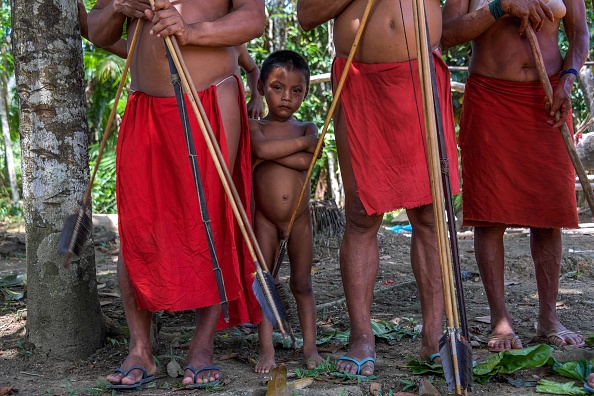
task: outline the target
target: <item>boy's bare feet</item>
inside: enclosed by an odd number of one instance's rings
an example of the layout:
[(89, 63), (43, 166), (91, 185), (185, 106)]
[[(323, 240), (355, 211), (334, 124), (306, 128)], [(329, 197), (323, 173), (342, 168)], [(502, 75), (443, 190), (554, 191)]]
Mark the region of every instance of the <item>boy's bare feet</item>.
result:
[(271, 354), (269, 353), (263, 353), (261, 350), (259, 359), (255, 367), (255, 372), (261, 374), (265, 374), (269, 373), (272, 369), (277, 367), (274, 356), (274, 350)]

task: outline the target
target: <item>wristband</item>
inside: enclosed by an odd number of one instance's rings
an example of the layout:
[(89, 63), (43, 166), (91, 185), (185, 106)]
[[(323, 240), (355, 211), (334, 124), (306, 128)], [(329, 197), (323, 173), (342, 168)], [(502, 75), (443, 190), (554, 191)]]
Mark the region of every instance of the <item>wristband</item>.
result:
[(497, 20), (503, 16), (505, 15), (505, 13), (501, 5), (501, 0), (494, 0), (489, 3), (489, 9), (492, 16)]
[(564, 76), (566, 74), (572, 74), (577, 77), (578, 75), (578, 71), (576, 69), (572, 68), (569, 68), (564, 70), (560, 73), (560, 77)]

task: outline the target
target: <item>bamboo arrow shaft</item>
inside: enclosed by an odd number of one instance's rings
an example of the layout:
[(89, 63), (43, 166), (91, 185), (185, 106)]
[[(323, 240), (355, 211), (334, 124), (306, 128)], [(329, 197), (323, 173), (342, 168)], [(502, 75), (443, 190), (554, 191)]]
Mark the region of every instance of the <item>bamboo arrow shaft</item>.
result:
[(427, 146), (427, 157), (433, 204), (433, 208), (437, 237), (439, 261), (441, 269), (445, 308), (450, 335), (454, 380), (456, 394), (462, 394), (462, 388), (455, 333), (453, 329), (459, 327), (452, 271), (452, 265), (450, 247), (448, 241), (443, 200), (443, 191), (437, 137), (435, 106), (433, 102), (433, 83), (430, 72), (431, 52), (429, 48), (429, 41), (424, 4), (423, 0), (413, 0), (413, 8), (419, 72), (421, 87)]

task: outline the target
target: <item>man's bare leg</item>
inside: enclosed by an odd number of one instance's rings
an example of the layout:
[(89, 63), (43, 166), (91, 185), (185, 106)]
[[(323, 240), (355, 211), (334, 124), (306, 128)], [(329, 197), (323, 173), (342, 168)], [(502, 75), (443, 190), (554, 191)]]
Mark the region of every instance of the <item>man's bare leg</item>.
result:
[[(213, 365), (214, 353), (214, 334), (222, 308), (218, 304), (196, 310), (196, 329), (190, 345), (188, 356), (188, 365), (193, 367), (197, 371), (205, 367)], [(240, 115), (238, 105), (238, 85), (234, 78), (230, 78), (217, 86), (217, 96), (227, 142), (227, 153), (228, 161), (227, 165), (231, 173), (233, 172), (241, 132)], [(215, 370), (207, 370), (196, 375), (196, 380), (194, 381), (195, 374), (190, 370), (186, 370), (181, 384), (206, 383), (215, 381), (220, 378), (220, 373)]]
[(530, 238), (531, 253), (534, 261), (539, 301), (539, 323), (536, 336), (547, 338), (549, 342), (557, 346), (570, 345), (585, 346), (584, 340), (582, 336), (570, 331), (561, 324), (558, 318), (556, 308), (562, 252), (562, 237), (559, 229), (552, 229), (532, 228)]
[[(127, 371), (131, 366), (140, 366), (145, 368), (148, 375), (154, 374), (156, 370), (156, 365), (153, 358), (151, 349), (150, 330), (152, 313), (146, 309), (138, 310), (134, 293), (124, 261), (121, 251), (118, 258), (117, 271), (117, 275), (119, 287), (123, 302), (126, 319), (130, 333), (130, 339), (128, 355), (120, 367), (123, 371)], [(140, 381), (143, 374), (141, 370), (132, 370), (126, 378), (122, 373), (112, 373), (105, 378), (112, 384), (132, 385)]]
[(474, 234), (475, 255), (490, 308), (491, 324), (491, 338), (488, 344), (489, 350), (493, 352), (522, 348), (521, 342), (514, 332), (512, 319), (506, 307), (504, 285), (504, 252), (503, 235), (507, 226), (501, 225), (484, 227), (475, 227)]
[[(189, 347), (188, 360), (188, 366), (192, 366), (197, 371), (205, 367), (213, 365), (214, 353), (214, 337), (216, 326), (221, 314), (222, 306), (218, 304), (209, 307), (201, 308), (196, 310), (196, 329)], [(196, 381), (194, 381), (194, 373), (190, 370), (186, 370), (185, 375), (182, 381), (182, 385), (206, 383), (215, 381), (220, 378), (220, 372), (216, 370), (206, 370), (196, 375)]]
[(419, 354), (422, 359), (429, 359), (432, 354), (439, 352), (439, 341), (444, 333), (443, 323), (444, 305), (444, 298), (441, 277), (435, 274), (441, 274), (437, 245), (437, 239), (432, 205), (426, 205), (421, 207), (407, 210), (407, 215), (412, 226), (411, 257), (411, 262), (419, 293), (423, 320), (422, 343)]
[[(254, 216), (254, 231), (263, 255), (263, 257), (269, 267), (275, 263), (275, 258), (276, 252), (280, 243), (277, 227), (271, 222), (260, 212), (256, 210)], [(259, 357), (255, 367), (255, 372), (263, 374), (269, 373), (272, 369), (276, 367), (274, 346), (272, 338), (273, 334), (273, 327), (271, 322), (262, 313), (262, 320), (258, 326), (259, 350)], [(258, 203), (262, 205), (267, 203)]]
[(316, 344), (316, 314), (315, 299), (312, 287), (311, 276), (311, 272), (313, 261), (313, 241), (312, 234), (311, 219), (309, 211), (305, 211), (300, 217), (296, 219), (288, 244), (288, 251), (290, 263), (290, 287), (296, 301), (298, 314), (303, 340), (303, 353), (305, 362), (308, 369), (316, 368), (323, 360), (318, 352)]
[[(335, 118), (335, 128), (337, 148), (345, 193), (345, 204), (346, 226), (340, 251), (340, 267), (351, 327), (347, 357), (360, 361), (366, 358), (375, 358), (375, 341), (370, 322), (370, 314), (373, 297), (373, 289), (379, 267), (379, 255), (377, 239), (377, 232), (381, 224), (383, 216), (379, 215), (368, 216), (358, 196), (356, 183), (350, 159), (345, 120), (340, 105), (336, 107)], [(338, 360), (337, 365), (337, 370), (350, 373), (357, 373), (358, 367), (355, 363), (347, 360)], [(360, 374), (368, 376), (373, 374), (375, 367), (373, 362), (369, 361), (361, 366)]]

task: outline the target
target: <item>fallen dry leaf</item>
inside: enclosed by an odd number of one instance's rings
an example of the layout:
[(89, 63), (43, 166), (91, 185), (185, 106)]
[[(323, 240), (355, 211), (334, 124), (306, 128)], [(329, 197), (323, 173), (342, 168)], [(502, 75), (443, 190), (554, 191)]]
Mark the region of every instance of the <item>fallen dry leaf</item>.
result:
[(176, 378), (180, 375), (184, 375), (184, 372), (179, 364), (175, 359), (176, 358), (172, 358), (170, 362), (167, 365), (167, 373), (170, 377), (175, 378)]
[(270, 371), (271, 379), (268, 383), (267, 389), (266, 396), (288, 396), (291, 394), (288, 389), (286, 381), (287, 375), (286, 365), (282, 364), (275, 368)]
[(440, 396), (440, 394), (437, 390), (431, 383), (428, 379), (427, 377), (422, 377), (419, 387), (419, 395), (431, 395)]
[(238, 353), (230, 353), (225, 355), (224, 355), (219, 358), (220, 361), (228, 360), (233, 359), (237, 357), (238, 357)]
[(481, 323), (489, 324), (491, 323), (491, 319), (490, 316), (479, 316), (474, 318), (474, 321)]
[(314, 382), (313, 378), (303, 378), (291, 382), (287, 384), (288, 389), (293, 390), (299, 390), (304, 389), (309, 386)]

